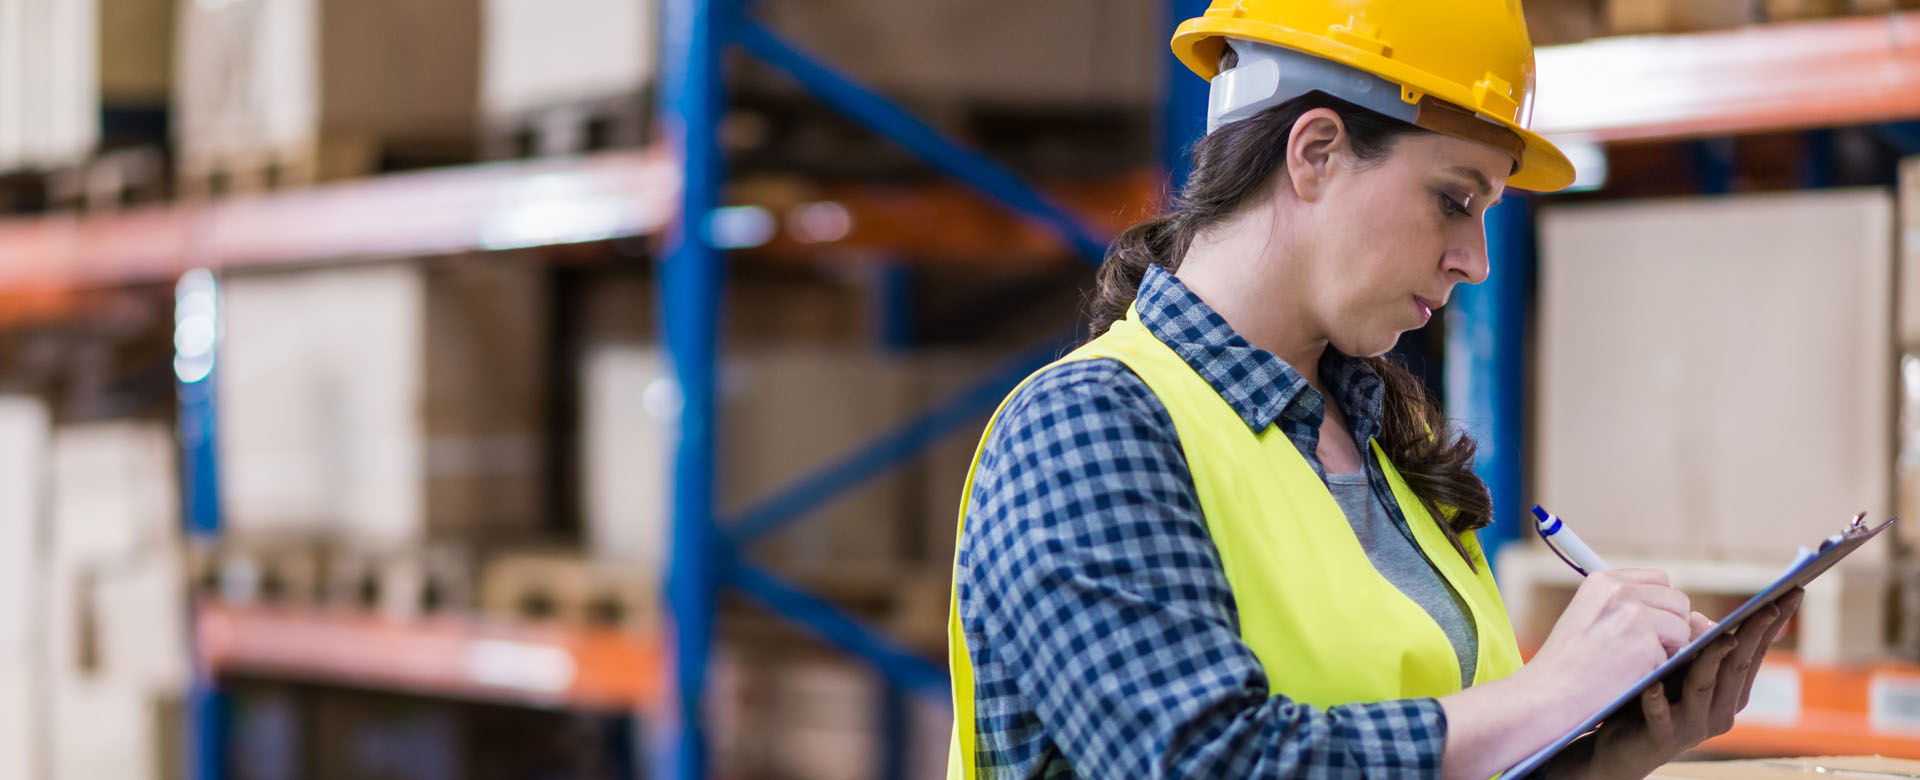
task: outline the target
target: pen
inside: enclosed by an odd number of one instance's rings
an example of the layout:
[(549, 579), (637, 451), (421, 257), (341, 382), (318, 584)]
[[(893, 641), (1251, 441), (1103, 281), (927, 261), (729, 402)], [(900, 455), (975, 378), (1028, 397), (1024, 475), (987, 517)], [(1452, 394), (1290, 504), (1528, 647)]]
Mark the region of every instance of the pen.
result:
[(1593, 572), (1609, 570), (1607, 564), (1582, 541), (1579, 536), (1558, 517), (1535, 505), (1531, 510), (1537, 521), (1536, 530), (1545, 543), (1565, 562), (1583, 576), (1587, 576)]

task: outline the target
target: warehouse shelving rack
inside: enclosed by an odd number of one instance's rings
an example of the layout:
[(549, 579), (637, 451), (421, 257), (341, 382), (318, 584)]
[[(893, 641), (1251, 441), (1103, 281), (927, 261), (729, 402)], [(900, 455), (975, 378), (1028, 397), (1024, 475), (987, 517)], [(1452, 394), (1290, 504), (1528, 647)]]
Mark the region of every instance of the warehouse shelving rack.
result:
[[(735, 550), (826, 497), (877, 472), (935, 436), (991, 408), (1006, 388), (1053, 353), (1055, 344), (1038, 347), (939, 409), (740, 517), (716, 518), (713, 504), (715, 319), (725, 271), (704, 219), (718, 207), (722, 164), (713, 138), (721, 106), (720, 49), (733, 43), (786, 71), (825, 102), (920, 153), (935, 167), (1059, 232), (1077, 254), (1096, 260), (1104, 242), (1063, 209), (979, 156), (953, 145), (870, 91), (860, 89), (744, 17), (744, 6), (725, 0), (667, 0), (661, 109), (670, 132), (663, 148), (391, 176), (294, 192), (87, 216), (57, 215), (0, 221), (0, 316), (73, 314), (91, 288), (180, 279), (181, 318), (204, 314), (205, 269), (488, 250), (665, 234), (673, 247), (661, 267), (665, 331), (685, 401), (674, 473), (670, 644), (595, 644), (595, 637), (526, 634), (455, 625), (374, 625), (234, 610), (201, 613), (193, 708), (193, 777), (220, 777), (221, 704), (214, 680), (221, 669), (275, 667), (310, 675), (328, 675), (327, 660), (252, 643), (267, 626), (331, 632), (343, 641), (436, 639), (462, 653), (487, 642), (564, 656), (583, 678), (610, 681), (588, 692), (548, 691), (549, 704), (627, 705), (648, 714), (656, 748), (653, 774), (678, 778), (705, 777), (705, 748), (698, 717), (717, 591), (731, 585), (868, 659), (903, 689), (944, 696), (945, 673), (815, 599), (743, 562)], [(1762, 27), (1724, 33), (1601, 40), (1541, 51), (1536, 127), (1558, 137), (1599, 142), (1721, 137), (1754, 132), (1905, 121), (1920, 117), (1920, 49), (1910, 41), (1920, 13)], [(1469, 422), (1481, 442), (1480, 470), (1494, 492), (1498, 524), (1483, 535), (1490, 549), (1514, 536), (1519, 497), (1524, 320), (1531, 283), (1533, 197), (1510, 197), (1487, 217), (1493, 272), (1486, 284), (1460, 289), (1448, 316), (1447, 381), (1451, 415)], [(1782, 659), (1816, 720), (1777, 728), (1741, 727), (1715, 744), (1735, 752), (1766, 745), (1826, 746), (1837, 722), (1856, 733), (1846, 750), (1915, 753), (1920, 737), (1874, 731), (1866, 708), (1893, 683), (1920, 681), (1920, 670), (1900, 664), (1864, 671), (1819, 669)], [(182, 373), (179, 420), (188, 531), (205, 539), (220, 533), (214, 416), (218, 371)], [(1170, 63), (1161, 154), (1175, 169), (1205, 110), (1204, 84)], [(397, 686), (455, 695), (528, 700), (529, 692), (479, 689), (470, 681), (375, 669)], [(1206, 5), (1195, 0), (1169, 0), (1168, 25)], [(1912, 141), (1911, 127), (1889, 124), (1887, 135)], [(179, 357), (212, 362), (212, 352)]]

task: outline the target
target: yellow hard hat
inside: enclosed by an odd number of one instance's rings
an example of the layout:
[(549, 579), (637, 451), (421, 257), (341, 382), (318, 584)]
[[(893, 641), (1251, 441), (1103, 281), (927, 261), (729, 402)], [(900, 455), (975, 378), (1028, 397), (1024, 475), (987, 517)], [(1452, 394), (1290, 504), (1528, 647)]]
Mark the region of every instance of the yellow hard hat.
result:
[[(1195, 73), (1215, 83), (1210, 119), (1238, 119), (1231, 110), (1270, 105), (1317, 90), (1442, 133), (1490, 143), (1514, 156), (1517, 165), (1507, 185), (1524, 190), (1555, 191), (1570, 185), (1575, 177), (1572, 162), (1550, 142), (1529, 128), (1534, 88), (1534, 53), (1518, 0), (1214, 0), (1203, 16), (1181, 23), (1171, 41), (1174, 54)], [(1230, 40), (1242, 62), (1229, 72), (1240, 83), (1219, 79), (1219, 62)], [(1258, 73), (1238, 74), (1252, 54), (1269, 62)], [(1367, 94), (1375, 82), (1390, 86), (1387, 95)]]

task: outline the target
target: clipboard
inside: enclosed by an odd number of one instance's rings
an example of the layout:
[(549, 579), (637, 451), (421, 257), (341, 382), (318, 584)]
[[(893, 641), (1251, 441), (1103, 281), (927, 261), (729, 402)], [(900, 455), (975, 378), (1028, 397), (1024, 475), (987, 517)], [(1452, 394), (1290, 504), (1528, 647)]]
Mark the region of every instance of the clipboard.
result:
[(1624, 692), (1573, 729), (1545, 747), (1506, 770), (1501, 776), (1507, 780), (1523, 780), (1531, 773), (1538, 771), (1570, 744), (1593, 729), (1634, 700), (1649, 686), (1679, 672), (1710, 643), (1738, 627), (1749, 617), (1794, 589), (1804, 586), (1898, 520), (1893, 518), (1871, 528), (1864, 524), (1865, 513), (1861, 513), (1844, 532), (1823, 540), (1817, 550), (1802, 548), (1784, 573), (1764, 590), (1747, 601), (1724, 618), (1714, 627), (1682, 648), (1655, 670), (1637, 681)]

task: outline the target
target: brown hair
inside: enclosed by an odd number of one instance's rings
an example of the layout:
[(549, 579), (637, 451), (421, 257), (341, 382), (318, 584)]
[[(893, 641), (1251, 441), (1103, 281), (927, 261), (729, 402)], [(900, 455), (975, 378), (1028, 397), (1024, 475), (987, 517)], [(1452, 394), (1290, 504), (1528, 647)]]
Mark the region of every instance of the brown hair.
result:
[[(1310, 110), (1329, 107), (1342, 117), (1353, 153), (1362, 163), (1382, 161), (1402, 136), (1429, 131), (1319, 93), (1311, 93), (1220, 128), (1198, 141), (1192, 150), (1192, 172), (1168, 212), (1126, 230), (1114, 241), (1097, 273), (1097, 286), (1087, 306), (1096, 336), (1126, 314), (1150, 265), (1176, 270), (1196, 235), (1234, 216), (1243, 205), (1262, 196), (1285, 165), (1287, 140), (1297, 119)], [(1489, 524), (1493, 508), (1487, 487), (1472, 470), (1476, 442), (1454, 428), (1419, 379), (1403, 367), (1383, 357), (1360, 358), (1385, 384), (1385, 406), (1379, 443), (1421, 502), (1439, 521), (1456, 550), (1472, 565), (1459, 536)]]

